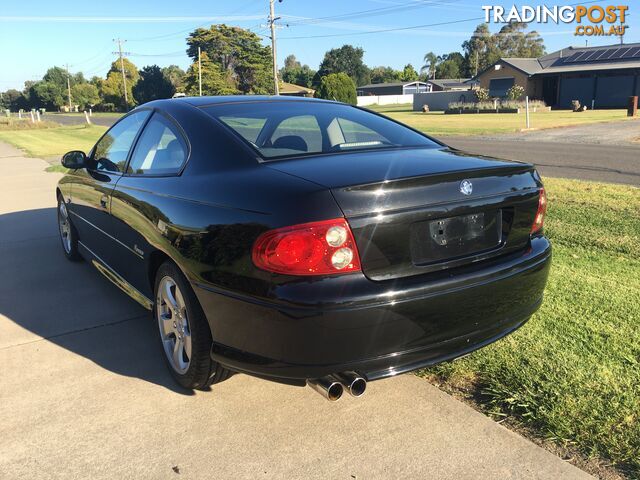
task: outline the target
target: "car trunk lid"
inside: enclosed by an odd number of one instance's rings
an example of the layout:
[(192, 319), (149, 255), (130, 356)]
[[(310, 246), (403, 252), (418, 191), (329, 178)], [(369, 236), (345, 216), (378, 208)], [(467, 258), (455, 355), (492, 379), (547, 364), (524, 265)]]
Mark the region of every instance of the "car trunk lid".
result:
[(268, 163), (270, 167), (323, 185), (330, 189), (349, 222), (359, 250), (363, 271), (370, 279), (380, 281), (461, 266), (526, 248), (529, 242), (529, 233), (537, 208), (539, 180), (532, 165), (464, 154), (453, 149), (439, 148), (402, 149), (321, 156)]

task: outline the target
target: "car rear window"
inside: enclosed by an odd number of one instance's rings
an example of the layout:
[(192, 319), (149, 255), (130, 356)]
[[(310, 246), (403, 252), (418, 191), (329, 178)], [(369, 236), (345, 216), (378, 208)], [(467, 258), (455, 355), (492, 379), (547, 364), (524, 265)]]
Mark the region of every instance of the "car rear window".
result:
[(363, 110), (342, 104), (302, 101), (246, 101), (248, 102), (227, 103), (202, 107), (203, 111), (222, 122), (247, 142), (266, 160), (274, 160), (287, 157), (373, 149), (384, 149), (433, 146), (438, 145), (427, 137), (388, 119)]

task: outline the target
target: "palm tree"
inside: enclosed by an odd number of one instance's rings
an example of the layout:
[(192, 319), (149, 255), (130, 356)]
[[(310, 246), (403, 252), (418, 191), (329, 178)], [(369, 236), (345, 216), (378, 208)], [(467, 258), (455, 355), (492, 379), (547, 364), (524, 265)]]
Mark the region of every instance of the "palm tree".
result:
[(436, 69), (438, 58), (433, 52), (429, 52), (424, 55), (423, 60), (426, 64), (421, 67), (421, 73), (428, 72), (428, 78), (433, 79), (435, 78)]

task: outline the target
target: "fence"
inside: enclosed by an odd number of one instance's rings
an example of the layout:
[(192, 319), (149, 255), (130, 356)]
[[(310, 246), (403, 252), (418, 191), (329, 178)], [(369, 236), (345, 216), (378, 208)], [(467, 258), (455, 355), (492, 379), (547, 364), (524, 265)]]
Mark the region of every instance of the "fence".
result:
[(368, 96), (357, 96), (357, 106), (382, 105), (405, 104), (411, 104), (415, 95), (411, 94), (406, 94), (404, 95), (382, 95), (378, 96), (374, 95)]
[(448, 107), (449, 103), (456, 102), (473, 102), (477, 101), (476, 93), (471, 90), (467, 90), (463, 91), (443, 91), (415, 94), (413, 97), (413, 111), (421, 111), (424, 105), (428, 105), (430, 111), (443, 111), (449, 108)]

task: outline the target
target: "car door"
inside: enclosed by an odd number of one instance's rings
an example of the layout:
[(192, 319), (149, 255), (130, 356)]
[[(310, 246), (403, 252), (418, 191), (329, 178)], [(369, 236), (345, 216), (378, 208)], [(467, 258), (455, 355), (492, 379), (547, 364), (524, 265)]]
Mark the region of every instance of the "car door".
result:
[(117, 262), (113, 265), (117, 272), (135, 288), (144, 295), (151, 296), (148, 276), (146, 267), (151, 247), (150, 240), (163, 248), (169, 248), (169, 244), (173, 241), (170, 214), (178, 200), (171, 194), (180, 190), (176, 183), (188, 157), (189, 151), (188, 142), (180, 127), (169, 117), (162, 113), (155, 112), (138, 138), (125, 173), (119, 181), (113, 191), (111, 211), (115, 236), (120, 240)]
[(150, 115), (150, 111), (143, 110), (130, 113), (108, 130), (95, 145), (89, 157), (87, 168), (76, 172), (76, 177), (73, 187), (70, 211), (82, 245), (108, 265), (114, 260), (114, 252), (113, 245), (119, 241), (114, 237), (110, 212), (112, 191), (123, 173), (131, 149), (143, 125)]

